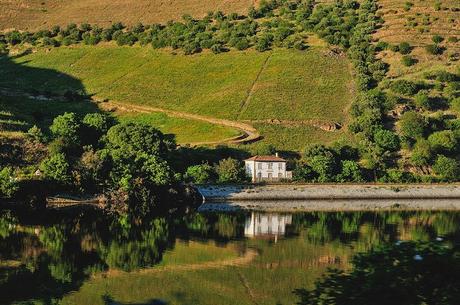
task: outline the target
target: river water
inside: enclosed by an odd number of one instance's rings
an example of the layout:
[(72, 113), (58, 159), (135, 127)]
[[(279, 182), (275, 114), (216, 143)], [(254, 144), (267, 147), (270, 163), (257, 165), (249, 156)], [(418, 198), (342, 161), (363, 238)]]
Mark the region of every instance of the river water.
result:
[(339, 212), (279, 213), (244, 212), (220, 213), (191, 213), (130, 222), (125, 219), (109, 218), (93, 212), (82, 211), (33, 217), (3, 211), (0, 220), (0, 304), (153, 304), (208, 305), (350, 304), (459, 304), (460, 238), (460, 212), (447, 211)]

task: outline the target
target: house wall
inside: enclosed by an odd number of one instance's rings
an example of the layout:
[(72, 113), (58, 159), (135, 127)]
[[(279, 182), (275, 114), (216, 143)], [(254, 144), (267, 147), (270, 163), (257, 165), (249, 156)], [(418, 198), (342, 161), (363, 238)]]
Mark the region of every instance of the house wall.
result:
[(271, 162), (249, 161), (245, 161), (246, 173), (251, 177), (253, 182), (260, 181), (277, 181), (277, 180), (289, 178), (286, 173), (286, 162)]

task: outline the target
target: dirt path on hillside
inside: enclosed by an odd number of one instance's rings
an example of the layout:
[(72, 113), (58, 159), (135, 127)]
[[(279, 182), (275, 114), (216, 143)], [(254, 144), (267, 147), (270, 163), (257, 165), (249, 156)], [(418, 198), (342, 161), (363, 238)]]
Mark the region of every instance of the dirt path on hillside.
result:
[[(141, 274), (154, 274), (164, 272), (177, 272), (196, 271), (214, 269), (219, 269), (227, 267), (234, 267), (243, 266), (249, 264), (258, 254), (256, 250), (252, 249), (248, 249), (243, 256), (238, 257), (224, 260), (213, 261), (195, 264), (174, 265), (170, 266), (158, 266), (137, 271), (136, 273)], [(109, 277), (118, 276), (128, 273), (123, 271), (117, 270), (109, 270), (101, 275)]]
[(142, 106), (111, 101), (106, 103), (100, 103), (99, 105), (103, 108), (109, 109), (114, 107), (122, 111), (145, 113), (161, 112), (174, 117), (196, 120), (207, 122), (213, 124), (234, 128), (240, 130), (243, 134), (232, 138), (211, 142), (204, 142), (188, 143), (191, 145), (212, 145), (228, 143), (233, 144), (241, 144), (250, 143), (259, 140), (261, 137), (260, 133), (252, 126), (250, 124), (234, 121), (223, 119), (215, 118), (194, 114), (176, 111), (160, 108), (148, 106)]

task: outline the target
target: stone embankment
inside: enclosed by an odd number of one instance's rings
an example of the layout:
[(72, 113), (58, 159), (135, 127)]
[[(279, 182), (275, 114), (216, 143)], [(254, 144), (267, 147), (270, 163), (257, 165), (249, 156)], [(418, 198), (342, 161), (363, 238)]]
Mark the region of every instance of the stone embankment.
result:
[(253, 185), (199, 186), (198, 190), (203, 195), (203, 204), (200, 210), (223, 210), (246, 209), (287, 211), (298, 210), (347, 210), (392, 209), (460, 209), (460, 185), (453, 184), (439, 185), (294, 185)]

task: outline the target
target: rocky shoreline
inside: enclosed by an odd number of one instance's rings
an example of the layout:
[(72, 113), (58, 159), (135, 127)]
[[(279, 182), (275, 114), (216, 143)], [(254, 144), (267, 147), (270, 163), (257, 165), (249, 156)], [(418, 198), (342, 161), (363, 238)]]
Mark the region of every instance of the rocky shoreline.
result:
[(230, 185), (222, 186), (210, 185), (197, 187), (203, 198), (203, 204), (199, 209), (203, 211), (216, 210), (226, 210), (245, 209), (279, 211), (291, 211), (360, 210), (403, 209), (410, 210), (414, 209), (433, 210), (460, 210), (460, 185), (451, 184), (443, 185)]

